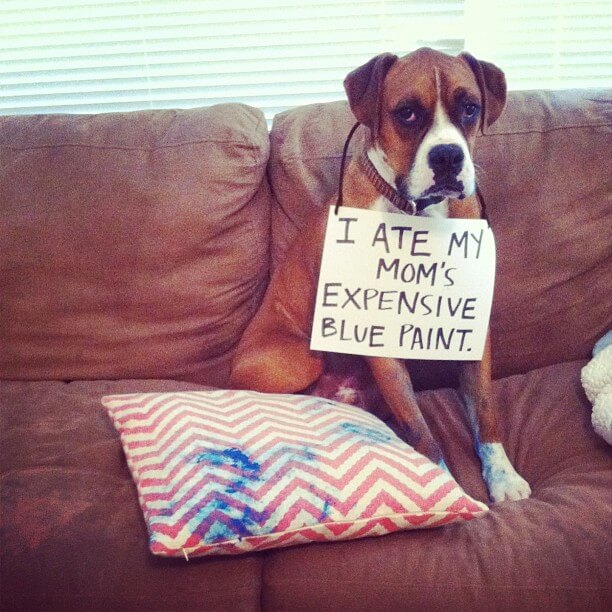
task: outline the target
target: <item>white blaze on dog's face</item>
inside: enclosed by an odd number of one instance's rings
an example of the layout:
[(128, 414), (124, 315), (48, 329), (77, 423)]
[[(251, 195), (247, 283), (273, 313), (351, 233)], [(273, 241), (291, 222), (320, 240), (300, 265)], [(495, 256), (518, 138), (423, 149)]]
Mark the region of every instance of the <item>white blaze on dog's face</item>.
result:
[[(475, 189), (475, 172), (468, 145), (469, 128), (476, 124), (478, 118), (480, 106), (475, 95), (459, 102), (460, 107), (456, 114), (460, 116), (455, 126), (443, 100), (440, 73), (435, 67), (436, 94), (437, 98), (431, 121), (431, 125), (419, 145), (411, 168), (407, 177), (405, 189), (415, 199), (431, 196), (437, 196), (461, 198), (472, 195)], [(407, 111), (402, 109), (404, 116)]]
[[(412, 200), (431, 199), (435, 202), (448, 198), (463, 199), (475, 192), (475, 172), (471, 154), (477, 131), (482, 121), (489, 125), (499, 116), (505, 103), (506, 89), (503, 73), (493, 65), (479, 61), (467, 55), (454, 57), (429, 49), (421, 49), (401, 59), (387, 53), (374, 59), (349, 75), (345, 83), (352, 110), (360, 121), (370, 128), (373, 140), (368, 154), (381, 176), (407, 198)], [(435, 206), (429, 206), (429, 212), (436, 214)], [(443, 200), (437, 208), (446, 206)], [(487, 118), (483, 117), (487, 105)]]

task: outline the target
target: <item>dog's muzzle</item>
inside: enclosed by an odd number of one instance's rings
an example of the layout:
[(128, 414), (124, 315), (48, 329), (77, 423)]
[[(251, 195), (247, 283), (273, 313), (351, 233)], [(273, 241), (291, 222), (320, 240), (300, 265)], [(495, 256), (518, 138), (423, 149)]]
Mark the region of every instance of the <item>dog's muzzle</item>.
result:
[(432, 147), (427, 156), (429, 166), (433, 172), (433, 185), (427, 189), (423, 195), (428, 196), (428, 195), (464, 197), (464, 183), (457, 178), (462, 171), (465, 159), (464, 153), (461, 147), (455, 144), (443, 144)]
[(462, 170), (465, 157), (462, 148), (455, 144), (445, 144), (432, 147), (428, 154), (428, 162), (435, 175), (440, 174), (457, 176)]

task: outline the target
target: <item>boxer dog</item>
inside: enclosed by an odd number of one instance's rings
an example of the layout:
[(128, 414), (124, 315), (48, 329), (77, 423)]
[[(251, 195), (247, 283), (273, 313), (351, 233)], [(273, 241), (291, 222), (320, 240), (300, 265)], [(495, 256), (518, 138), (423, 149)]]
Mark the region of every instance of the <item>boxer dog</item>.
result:
[[(351, 110), (360, 124), (368, 128), (369, 135), (362, 153), (353, 156), (341, 184), (345, 206), (400, 213), (463, 218), (481, 218), (481, 209), (476, 193), (475, 170), (471, 155), (478, 129), (492, 125), (505, 107), (506, 87), (504, 74), (495, 66), (464, 53), (455, 58), (424, 47), (402, 58), (389, 53), (378, 55), (346, 76), (344, 84)], [(299, 393), (318, 381), (313, 393), (336, 399), (353, 399), (359, 395), (346, 388), (334, 392), (325, 376), (324, 354), (310, 350), (309, 346), (323, 242), (329, 208), (325, 206), (309, 220), (272, 278), (260, 308), (243, 335), (235, 355), (230, 382), (233, 387), (273, 393)], [(524, 499), (531, 494), (529, 485), (514, 469), (501, 442), (497, 412), (492, 398), (490, 344), (488, 340), (482, 361), (459, 363), (460, 392), (474, 433), (475, 447), (482, 463), (482, 472), (492, 501)], [(404, 438), (416, 449), (444, 467), (443, 456), (420, 411), (408, 372), (402, 360), (377, 357), (364, 358)]]

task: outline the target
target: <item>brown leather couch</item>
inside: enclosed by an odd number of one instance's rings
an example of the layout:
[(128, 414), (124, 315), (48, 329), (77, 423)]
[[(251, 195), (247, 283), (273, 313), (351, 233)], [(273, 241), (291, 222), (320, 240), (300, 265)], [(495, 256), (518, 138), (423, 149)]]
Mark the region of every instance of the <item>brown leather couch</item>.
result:
[[(495, 391), (501, 407), (507, 452), (534, 492), (530, 500), (495, 504), (487, 516), (468, 523), (342, 543), (317, 544), (236, 557), (171, 561), (148, 553), (146, 531), (118, 437), (99, 400), (106, 393), (224, 387), (233, 350), (262, 296), (269, 275), (313, 207), (322, 205), (336, 188), (342, 143), (353, 121), (344, 102), (299, 108), (277, 116), (270, 134), (260, 111), (240, 105), (91, 116), (4, 117), (0, 119), (0, 369), (1, 539), (0, 610), (543, 610), (612, 610), (612, 464), (610, 448), (592, 432), (589, 406), (578, 377), (595, 341), (611, 326), (611, 91), (513, 92), (503, 117), (478, 139), (476, 161), (498, 252), (497, 286), (492, 319)], [(454, 475), (469, 494), (485, 502), (486, 492), (456, 393), (448, 388), (421, 392), (421, 404)], [(442, 385), (448, 368), (430, 366), (427, 384)]]

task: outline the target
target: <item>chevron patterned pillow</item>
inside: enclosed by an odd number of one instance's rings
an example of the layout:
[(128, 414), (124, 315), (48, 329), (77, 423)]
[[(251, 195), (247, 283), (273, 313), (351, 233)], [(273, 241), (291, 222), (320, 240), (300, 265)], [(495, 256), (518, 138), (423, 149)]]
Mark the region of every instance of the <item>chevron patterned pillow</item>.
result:
[(138, 490), (140, 502), (149, 531), (151, 552), (166, 556), (191, 556), (240, 553), (289, 545), (381, 535), (398, 530), (438, 526), (479, 516), (488, 511), (487, 506), (468, 497), (448, 473), (401, 441), (383, 422), (361, 409), (309, 396), (271, 395), (245, 391), (218, 391), (137, 394), (106, 396), (102, 400), (120, 434), (127, 461)]

